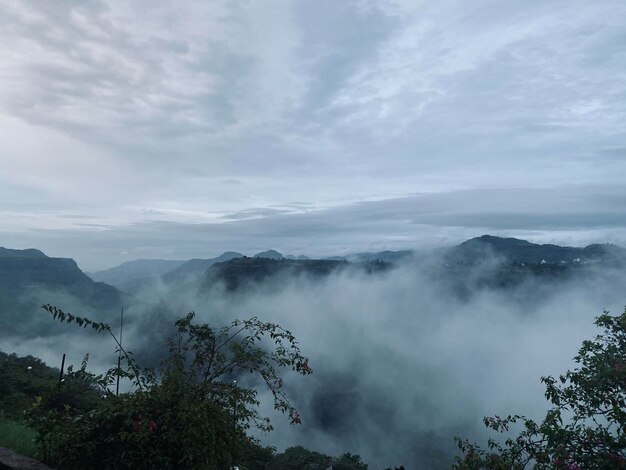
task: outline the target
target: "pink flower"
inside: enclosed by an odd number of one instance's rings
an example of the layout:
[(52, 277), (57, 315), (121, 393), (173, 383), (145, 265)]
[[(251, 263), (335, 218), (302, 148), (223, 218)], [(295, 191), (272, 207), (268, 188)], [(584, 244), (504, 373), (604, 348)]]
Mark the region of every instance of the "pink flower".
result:
[(299, 413), (296, 411), (292, 411), (290, 414), (291, 420), (291, 424), (301, 424), (301, 421)]

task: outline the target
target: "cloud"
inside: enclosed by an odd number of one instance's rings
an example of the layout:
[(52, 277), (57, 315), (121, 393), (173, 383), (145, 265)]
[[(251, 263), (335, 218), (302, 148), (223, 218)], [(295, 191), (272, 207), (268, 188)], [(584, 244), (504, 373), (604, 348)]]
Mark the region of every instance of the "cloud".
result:
[[(453, 228), (446, 237), (439, 227), (460, 227), (526, 230), (565, 231), (622, 226), (620, 208), (606, 209), (592, 200), (607, 197), (601, 186), (610, 184), (619, 200), (626, 161), (618, 156), (626, 144), (623, 131), (626, 91), (623, 68), (624, 33), (619, 19), (626, 8), (621, 2), (457, 2), (441, 3), (387, 1), (311, 2), (219, 2), (161, 3), (148, 9), (127, 3), (92, 1), (79, 3), (4, 2), (0, 7), (2, 55), (0, 62), (0, 124), (3, 156), (0, 166), (0, 209), (12, 217), (0, 223), (3, 233), (29, 229), (41, 231), (21, 234), (34, 244), (45, 230), (71, 228), (53, 214), (86, 213), (134, 235), (144, 229), (148, 248), (151, 230), (161, 222), (212, 223), (229, 215), (258, 213), (254, 223), (206, 228), (220, 238), (235, 227), (266, 238), (258, 244), (278, 246), (298, 231), (351, 236), (340, 247), (363, 246), (366, 239), (433, 239), (458, 237)], [(306, 204), (308, 212), (275, 213), (294, 201)], [(379, 223), (353, 219), (361, 209), (373, 210)], [(520, 205), (516, 188), (526, 188), (524, 198), (537, 204)], [(411, 202), (416, 192), (439, 194)], [(422, 208), (431, 204), (442, 206), (429, 216)], [(581, 189), (579, 194), (561, 189), (569, 185)], [(449, 195), (469, 191), (467, 200)], [(509, 188), (495, 196), (488, 188)], [(298, 234), (298, 248), (308, 246)]]
[(209, 6), (197, 1), (179, 9), (172, 4), (155, 5), (149, 9), (120, 2), (94, 1), (79, 4), (63, 2), (53, 8), (39, 3), (9, 2), (3, 5), (3, 18), (7, 27), (3, 36), (5, 47), (14, 51), (5, 60), (0, 79), (13, 82), (12, 90), (0, 96), (6, 111), (31, 123), (47, 126), (102, 143), (118, 142), (151, 147), (149, 141), (175, 138), (199, 134), (231, 133), (234, 129), (282, 119), (282, 113), (295, 105), (302, 88), (302, 81), (291, 67), (298, 42), (288, 5), (279, 1), (266, 3), (263, 7), (243, 3), (213, 2)]

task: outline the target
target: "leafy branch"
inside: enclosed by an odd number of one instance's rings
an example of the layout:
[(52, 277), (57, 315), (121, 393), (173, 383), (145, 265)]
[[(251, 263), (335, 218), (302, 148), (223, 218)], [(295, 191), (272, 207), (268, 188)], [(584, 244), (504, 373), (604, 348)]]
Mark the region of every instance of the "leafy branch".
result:
[(52, 315), (53, 319), (69, 324), (75, 324), (80, 327), (85, 328), (90, 328), (97, 333), (107, 332), (113, 339), (116, 344), (115, 352), (120, 353), (127, 365), (127, 369), (117, 367), (110, 369), (103, 375), (95, 375), (91, 374), (95, 382), (102, 388), (104, 393), (111, 393), (109, 388), (113, 383), (117, 377), (129, 379), (138, 389), (143, 391), (155, 383), (156, 379), (154, 371), (150, 368), (143, 369), (138, 366), (136, 361), (132, 352), (125, 349), (113, 332), (111, 326), (103, 322), (96, 322), (84, 317), (74, 315), (49, 304), (44, 304), (42, 309)]
[(525, 428), (514, 438), (507, 438), (503, 444), (491, 439), (486, 450), (466, 440), (457, 439), (457, 444), (464, 457), (457, 459), (454, 469), (524, 469), (531, 466), (537, 469), (626, 469), (626, 311), (618, 316), (611, 316), (605, 311), (594, 323), (604, 331), (592, 340), (584, 341), (574, 360), (579, 366), (555, 378), (550, 376), (540, 378), (546, 387), (545, 395), (552, 405), (543, 420), (539, 423), (519, 415), (505, 417), (488, 417), (484, 420), (486, 427), (500, 433), (508, 432), (510, 424), (520, 422)]

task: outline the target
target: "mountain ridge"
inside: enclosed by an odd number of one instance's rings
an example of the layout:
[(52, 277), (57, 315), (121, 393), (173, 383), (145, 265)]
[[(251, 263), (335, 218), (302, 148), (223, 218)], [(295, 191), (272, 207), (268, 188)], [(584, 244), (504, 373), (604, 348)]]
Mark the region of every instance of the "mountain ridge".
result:
[[(596, 243), (581, 247), (564, 246), (553, 244), (539, 244), (515, 237), (502, 237), (486, 234), (463, 241), (457, 245), (432, 251), (432, 253), (441, 252), (448, 263), (474, 263), (488, 257), (498, 257), (510, 262), (531, 263), (540, 263), (544, 261), (551, 264), (562, 262), (571, 263), (578, 259), (583, 262), (626, 258), (626, 250), (616, 245)], [(241, 253), (234, 251), (227, 251), (214, 258), (195, 258), (188, 260), (131, 260), (109, 269), (88, 274), (95, 280), (108, 283), (123, 290), (129, 286), (148, 285), (150, 278), (163, 280), (166, 284), (183, 282), (205, 273), (213, 264), (245, 256)], [(283, 254), (272, 248), (255, 254), (251, 258), (263, 258), (279, 260), (298, 260), (321, 259), (333, 261), (347, 261), (352, 263), (367, 262), (385, 262), (394, 264), (425, 256), (429, 251), (399, 250), (386, 250), (378, 252), (360, 252), (343, 255), (313, 258), (303, 255), (296, 256)]]
[[(435, 250), (431, 252), (387, 251), (372, 254), (358, 253), (351, 256), (349, 261), (343, 257), (332, 259), (305, 259), (246, 257), (237, 252), (225, 252), (217, 258), (188, 260), (162, 275), (131, 281), (128, 289), (117, 288), (105, 283), (95, 281), (80, 270), (76, 262), (70, 258), (53, 258), (36, 249), (18, 250), (0, 248), (0, 330), (18, 330), (26, 334), (37, 334), (40, 327), (35, 314), (43, 303), (56, 303), (59, 307), (79, 310), (94, 311), (100, 320), (107, 321), (116, 316), (122, 306), (126, 308), (139, 303), (158, 304), (162, 299), (175, 293), (211, 289), (221, 283), (230, 292), (252, 284), (279, 290), (289, 279), (302, 278), (318, 279), (345, 269), (354, 269), (354, 273), (378, 274), (408, 261), (408, 269), (428, 269), (432, 276), (443, 283), (462, 286), (455, 291), (473, 292), (479, 286), (507, 287), (517, 285), (530, 278), (553, 279), (558, 280), (573, 276), (584, 276), (595, 271), (595, 266), (626, 267), (626, 249), (610, 244), (592, 244), (585, 247), (567, 247), (551, 244), (536, 244), (525, 240), (484, 235), (463, 242), (444, 251)], [(492, 266), (488, 269), (481, 269), (482, 275), (467, 283), (474, 265), (479, 265), (488, 260)], [(590, 265), (591, 269), (585, 269), (582, 265)], [(279, 282), (265, 282), (272, 279)]]
[(0, 247), (0, 258), (10, 258), (14, 257), (21, 258), (48, 258), (43, 252), (39, 250), (34, 248), (24, 249), (11, 249), (3, 247)]
[(593, 244), (582, 247), (575, 247), (550, 244), (536, 244), (523, 239), (498, 237), (490, 235), (483, 235), (468, 240), (448, 250), (446, 256), (447, 262), (464, 263), (475, 263), (491, 256), (499, 257), (510, 262), (528, 263), (533, 264), (545, 263), (549, 264), (608, 261), (620, 262), (626, 259), (626, 250), (616, 245), (610, 244)]

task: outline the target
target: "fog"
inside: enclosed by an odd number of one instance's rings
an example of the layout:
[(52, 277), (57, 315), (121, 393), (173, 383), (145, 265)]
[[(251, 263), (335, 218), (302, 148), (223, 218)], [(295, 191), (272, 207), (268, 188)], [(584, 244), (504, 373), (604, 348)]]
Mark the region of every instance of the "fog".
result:
[[(194, 309), (200, 321), (220, 325), (236, 318), (256, 317), (278, 323), (295, 333), (304, 354), (309, 356), (314, 373), (306, 378), (286, 372), (286, 391), (302, 415), (302, 425), (290, 427), (287, 417), (274, 414), (269, 393), (261, 392), (262, 412), (273, 417), (274, 432), (255, 436), (281, 450), (295, 444), (332, 455), (348, 452), (360, 454), (372, 469), (402, 464), (409, 468), (446, 468), (455, 452), (454, 435), (484, 442), (483, 416), (520, 413), (540, 420), (547, 406), (540, 380), (541, 375), (556, 375), (574, 366), (572, 359), (582, 341), (597, 334), (592, 321), (605, 309), (617, 314), (623, 310), (625, 278), (620, 270), (585, 270), (570, 278), (550, 281), (536, 276), (514, 287), (503, 289), (474, 286), (472, 279), (491, 274), (492, 262), (476, 268), (461, 280), (471, 292), (462, 295), (454, 282), (448, 282), (439, 260), (409, 263), (387, 271), (369, 275), (357, 269), (344, 269), (323, 278), (298, 277), (282, 278), (229, 292), (217, 284), (199, 294), (193, 284), (171, 293), (162, 286), (140, 296), (162, 301), (156, 305), (128, 308), (125, 344), (148, 363), (160, 355), (174, 318)], [(111, 366), (115, 358), (113, 340), (69, 329), (59, 336), (3, 339), (0, 350), (39, 356), (51, 365), (58, 365), (61, 352), (68, 352), (68, 362), (78, 364), (86, 352), (91, 352), (91, 366), (100, 369)]]
[[(219, 301), (222, 310), (231, 310), (235, 316), (256, 315), (281, 324), (295, 332), (314, 369), (313, 376), (289, 381), (290, 394), (302, 411), (303, 425), (295, 429), (281, 425), (267, 441), (282, 446), (301, 444), (333, 454), (348, 451), (359, 454), (375, 468), (403, 464), (410, 468), (439, 468), (439, 454), (454, 452), (453, 435), (482, 438), (482, 417), (486, 415), (520, 413), (539, 418), (546, 407), (540, 376), (563, 372), (570, 366), (580, 343), (594, 334), (593, 319), (605, 308), (617, 312), (623, 308), (623, 280), (617, 273), (597, 274), (591, 279), (566, 282), (547, 294), (532, 282), (521, 286), (515, 292), (477, 291), (468, 299), (459, 299), (453, 292), (434, 284), (428, 273), (409, 265), (382, 276), (367, 277), (343, 273), (314, 284), (301, 279), (270, 295), (259, 292), (240, 298)], [(538, 291), (545, 297), (534, 298)]]

